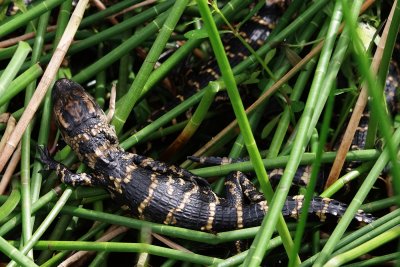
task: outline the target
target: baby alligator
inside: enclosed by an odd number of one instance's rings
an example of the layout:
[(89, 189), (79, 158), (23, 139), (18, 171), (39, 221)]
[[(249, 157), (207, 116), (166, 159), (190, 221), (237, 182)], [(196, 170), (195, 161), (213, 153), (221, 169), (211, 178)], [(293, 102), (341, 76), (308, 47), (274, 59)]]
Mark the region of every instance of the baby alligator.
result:
[[(81, 185), (102, 186), (109, 190), (113, 197), (140, 219), (197, 230), (217, 232), (259, 225), (268, 210), (268, 204), (250, 181), (241, 172), (235, 172), (230, 175), (225, 182), (226, 194), (225, 198), (218, 197), (212, 190), (208, 182), (184, 169), (153, 160), (153, 159), (124, 151), (119, 145), (114, 128), (108, 124), (106, 116), (94, 100), (78, 83), (65, 79), (56, 81), (52, 94), (55, 115), (58, 126), (65, 141), (75, 152), (80, 160), (86, 164), (94, 172), (76, 174), (51, 158), (46, 150), (41, 149), (41, 159), (48, 169), (55, 170), (62, 182), (74, 186)], [(335, 200), (324, 198), (316, 197), (312, 200), (308, 213), (321, 221), (325, 221), (329, 217), (340, 218), (346, 210), (346, 205)], [(288, 197), (282, 212), (285, 217), (297, 219), (303, 204), (303, 195)], [(355, 220), (360, 222), (369, 223), (373, 221), (373, 216), (360, 211), (355, 216)]]

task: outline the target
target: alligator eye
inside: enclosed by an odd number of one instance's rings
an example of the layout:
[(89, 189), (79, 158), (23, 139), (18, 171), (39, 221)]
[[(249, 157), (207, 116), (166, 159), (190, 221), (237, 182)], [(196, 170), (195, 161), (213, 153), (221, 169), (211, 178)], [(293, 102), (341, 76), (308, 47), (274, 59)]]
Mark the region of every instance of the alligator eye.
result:
[(70, 125), (59, 112), (57, 115), (56, 113), (57, 120), (59, 124), (59, 126), (65, 129), (67, 129), (71, 126)]

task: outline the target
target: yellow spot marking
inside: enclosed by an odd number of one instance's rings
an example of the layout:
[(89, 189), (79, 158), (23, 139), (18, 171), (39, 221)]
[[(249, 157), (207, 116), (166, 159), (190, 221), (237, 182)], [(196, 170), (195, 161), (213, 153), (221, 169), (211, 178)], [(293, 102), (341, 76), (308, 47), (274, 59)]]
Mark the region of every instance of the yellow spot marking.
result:
[(261, 202), (257, 203), (260, 209), (266, 213), (268, 210), (268, 206), (267, 201), (259, 201)]
[(290, 216), (295, 219), (298, 219), (299, 217), (299, 213), (301, 209), (303, 204), (304, 196), (302, 195), (295, 195), (297, 196), (293, 196), (292, 199), (293, 200), (295, 201), (295, 205), (291, 212)]
[(238, 205), (236, 208), (237, 218), (237, 228), (243, 228), (243, 209), (242, 205)]
[(151, 161), (152, 160), (146, 159), (142, 161), (141, 164), (141, 165), (145, 167), (148, 166)]
[(205, 226), (201, 227), (201, 230), (205, 230), (209, 231), (212, 230), (212, 227), (215, 217), (216, 203), (210, 203), (209, 206), (209, 216), (207, 222), (207, 224)]
[(122, 155), (122, 159), (128, 160), (132, 158), (133, 158), (134, 154), (128, 153), (126, 153)]
[(320, 219), (321, 222), (324, 222), (326, 219), (326, 215), (329, 204), (331, 200), (328, 198), (324, 198), (322, 199), (323, 205), (322, 209), (318, 212), (316, 212), (316, 214)]
[(140, 219), (144, 219), (143, 213), (145, 208), (146, 208), (151, 200), (152, 200), (155, 188), (157, 187), (158, 183), (157, 177), (155, 175), (151, 175), (151, 183), (149, 187), (149, 191), (147, 197), (140, 203), (138, 207), (139, 217)]
[(115, 189), (118, 191), (122, 190), (121, 189), (121, 178), (115, 178), (114, 183)]
[(91, 140), (90, 139), (90, 137), (85, 133), (83, 134), (82, 135), (82, 140), (87, 141)]
[(105, 156), (104, 153), (104, 146), (100, 146), (96, 148), (94, 152), (95, 152), (96, 158), (103, 158)]
[(133, 171), (137, 169), (136, 165), (129, 165), (127, 166), (126, 167), (126, 173), (129, 174)]
[(236, 187), (235, 183), (234, 183), (231, 181), (226, 181), (225, 184), (225, 186), (229, 186), (229, 189), (228, 189), (231, 195), (235, 196), (236, 195), (235, 191)]
[(172, 176), (170, 175), (168, 176), (167, 187), (167, 194), (172, 195), (174, 190), (174, 187), (172, 186), (174, 182), (174, 180)]
[(220, 204), (220, 200), (219, 197), (214, 193), (216, 192), (214, 192), (210, 190), (211, 191), (207, 191), (210, 192), (213, 196), (214, 200), (217, 205)]
[(181, 202), (178, 207), (174, 208), (171, 209), (166, 217), (164, 224), (173, 224), (174, 221), (177, 222), (174, 219), (174, 214), (177, 212), (181, 212), (184, 208), (186, 204), (190, 202), (190, 198), (194, 192), (195, 193), (198, 192), (198, 186), (194, 186), (191, 190), (185, 193)]
[(125, 205), (124, 205), (120, 207), (122, 208), (120, 209), (126, 210), (130, 210), (129, 206)]

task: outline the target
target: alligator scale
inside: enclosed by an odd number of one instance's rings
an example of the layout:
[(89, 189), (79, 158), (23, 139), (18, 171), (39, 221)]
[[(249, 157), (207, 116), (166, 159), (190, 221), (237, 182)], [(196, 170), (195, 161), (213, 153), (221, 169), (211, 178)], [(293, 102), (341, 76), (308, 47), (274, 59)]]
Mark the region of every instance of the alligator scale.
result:
[[(48, 169), (55, 170), (64, 183), (75, 186), (79, 185), (102, 186), (106, 188), (118, 202), (129, 208), (133, 215), (144, 220), (198, 230), (216, 232), (254, 226), (259, 225), (268, 210), (268, 205), (266, 201), (244, 174), (237, 172), (230, 174), (225, 182), (226, 194), (225, 198), (218, 197), (212, 190), (208, 182), (184, 169), (157, 161), (150, 158), (124, 151), (120, 146), (114, 128), (110, 126), (104, 113), (89, 94), (79, 84), (66, 79), (56, 81), (52, 94), (55, 115), (58, 126), (66, 143), (70, 145), (81, 161), (85, 163), (93, 172), (74, 174), (63, 165), (55, 161), (48, 155), (47, 150), (41, 150), (41, 157)], [(335, 200), (317, 197), (312, 200), (308, 213), (322, 221), (328, 220), (328, 217), (340, 218), (346, 210), (346, 205)], [(288, 197), (282, 212), (285, 217), (297, 219), (303, 204), (303, 195)], [(359, 210), (354, 219), (360, 222), (369, 223), (373, 221), (373, 217)]]

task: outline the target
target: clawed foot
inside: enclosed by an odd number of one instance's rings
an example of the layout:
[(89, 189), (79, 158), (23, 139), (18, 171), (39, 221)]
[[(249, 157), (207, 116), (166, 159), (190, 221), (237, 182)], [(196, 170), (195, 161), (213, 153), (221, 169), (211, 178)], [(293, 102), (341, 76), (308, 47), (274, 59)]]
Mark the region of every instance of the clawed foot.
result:
[(42, 162), (44, 169), (42, 170), (56, 170), (57, 168), (58, 163), (51, 157), (48, 151), (48, 149), (43, 146), (37, 146), (37, 148), (39, 152), (40, 155), (38, 159)]

